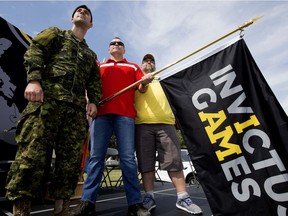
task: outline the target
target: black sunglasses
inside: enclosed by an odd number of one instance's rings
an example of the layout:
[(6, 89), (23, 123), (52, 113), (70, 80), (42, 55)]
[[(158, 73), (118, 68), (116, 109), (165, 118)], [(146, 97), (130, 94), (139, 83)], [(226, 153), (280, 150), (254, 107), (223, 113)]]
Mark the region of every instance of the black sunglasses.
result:
[(116, 45), (125, 47), (124, 46), (124, 43), (120, 41), (113, 41), (111, 42), (110, 42), (109, 46), (115, 45), (114, 46)]
[(150, 62), (154, 64), (155, 64), (155, 61), (153, 59), (149, 58), (145, 58), (145, 60), (144, 58), (142, 62), (145, 63)]

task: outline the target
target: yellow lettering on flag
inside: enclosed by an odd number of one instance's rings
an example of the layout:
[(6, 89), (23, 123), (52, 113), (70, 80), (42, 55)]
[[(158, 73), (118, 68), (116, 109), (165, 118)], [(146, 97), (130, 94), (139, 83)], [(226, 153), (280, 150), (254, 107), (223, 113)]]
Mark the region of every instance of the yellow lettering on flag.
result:
[(219, 161), (224, 161), (225, 157), (229, 156), (233, 154), (240, 154), (242, 153), (241, 149), (239, 145), (233, 143), (229, 143), (229, 141), (233, 134), (233, 130), (232, 130), (231, 126), (227, 126), (226, 125), (225, 130), (218, 132), (215, 131), (220, 128), (220, 127), (226, 119), (226, 116), (223, 110), (216, 113), (207, 113), (201, 112), (200, 111), (199, 116), (202, 122), (208, 121), (209, 125), (205, 127), (206, 132), (210, 140), (211, 144), (215, 144), (217, 140), (221, 139), (219, 146), (223, 148), (223, 150), (217, 150), (216, 153), (217, 156)]
[(253, 116), (250, 116), (250, 119), (242, 123), (236, 122), (234, 125), (235, 128), (238, 134), (243, 133), (243, 130), (250, 126), (256, 126), (260, 125), (260, 124), (256, 116), (255, 115), (251, 115)]

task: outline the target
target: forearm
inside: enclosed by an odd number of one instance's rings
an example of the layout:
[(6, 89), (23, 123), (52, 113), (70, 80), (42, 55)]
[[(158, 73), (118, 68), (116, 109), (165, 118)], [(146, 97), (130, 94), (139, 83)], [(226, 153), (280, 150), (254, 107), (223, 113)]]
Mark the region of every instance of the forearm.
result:
[(138, 88), (139, 92), (144, 93), (147, 91), (149, 84), (145, 84), (144, 86), (144, 84), (140, 84)]

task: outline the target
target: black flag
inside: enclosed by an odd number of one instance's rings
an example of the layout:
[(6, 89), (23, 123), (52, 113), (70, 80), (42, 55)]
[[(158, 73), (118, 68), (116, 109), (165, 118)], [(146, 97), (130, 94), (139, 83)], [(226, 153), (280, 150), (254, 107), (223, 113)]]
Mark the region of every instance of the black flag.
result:
[(26, 106), (28, 101), (24, 98), (24, 91), (27, 84), (26, 79), (26, 72), (23, 63), (23, 56), (30, 44), (31, 38), (26, 34), (2, 18), (0, 17), (0, 83), (0, 96), (1, 118), (0, 131), (13, 129), (16, 125), (19, 115)]
[(269, 216), (273, 215), (284, 216), (288, 215), (288, 137), (287, 116), (268, 85), (256, 64), (243, 39), (241, 39), (228, 47), (214, 54), (200, 62), (189, 67), (161, 81), (162, 85), (172, 109), (180, 126), (183, 137), (214, 216), (222, 215), (237, 216)]

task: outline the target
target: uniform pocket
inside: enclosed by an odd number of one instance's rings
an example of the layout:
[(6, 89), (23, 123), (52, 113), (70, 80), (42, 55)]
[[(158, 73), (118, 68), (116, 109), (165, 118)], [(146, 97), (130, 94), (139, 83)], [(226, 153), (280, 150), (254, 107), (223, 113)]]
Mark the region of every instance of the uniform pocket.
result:
[(19, 120), (17, 124), (16, 137), (16, 142), (28, 142), (32, 139), (35, 129), (34, 127), (38, 127), (40, 131), (39, 125), (38, 118), (37, 118), (40, 111), (41, 102), (29, 102), (28, 104), (21, 114), (20, 120)]

